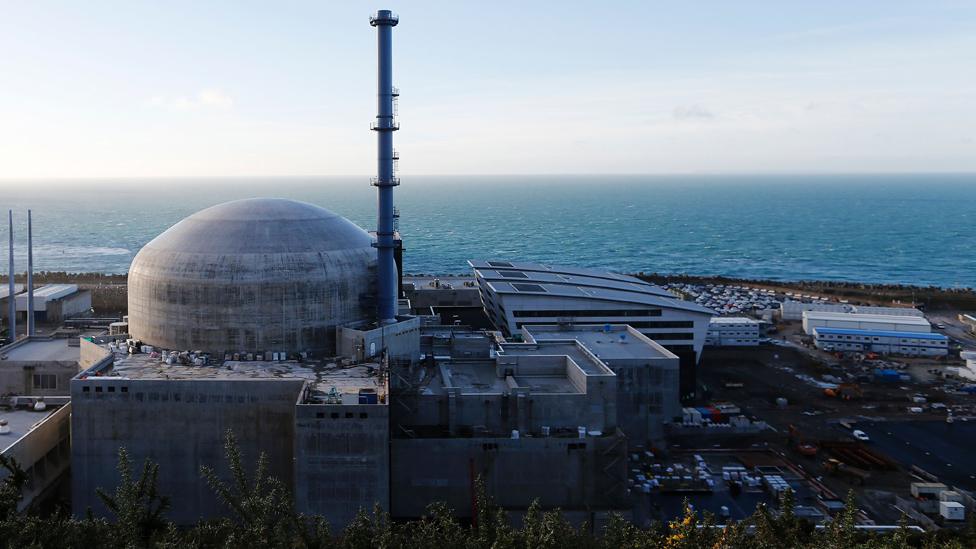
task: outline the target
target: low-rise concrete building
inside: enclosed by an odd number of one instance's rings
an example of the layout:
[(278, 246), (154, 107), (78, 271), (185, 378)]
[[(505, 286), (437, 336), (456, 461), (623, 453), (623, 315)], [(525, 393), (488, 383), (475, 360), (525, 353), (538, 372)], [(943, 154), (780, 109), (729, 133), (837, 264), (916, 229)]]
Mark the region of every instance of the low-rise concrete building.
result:
[[(664, 424), (672, 421), (681, 414), (679, 391), (679, 360), (677, 356), (633, 328), (626, 325), (601, 326), (581, 325), (545, 326), (522, 327), (523, 340), (528, 344), (565, 342), (590, 353), (614, 372), (617, 377), (617, 405), (618, 425), (627, 436), (631, 444), (643, 444), (650, 441), (659, 442), (664, 438)], [(511, 344), (502, 345), (503, 352), (514, 348)]]
[[(70, 421), (71, 407), (66, 399), (48, 399), (42, 406), (36, 406), (36, 402), (30, 399), (15, 399), (5, 400), (0, 408), (0, 455), (14, 459), (27, 474), (27, 483), (18, 502), (18, 510), (23, 511), (30, 508), (56, 486), (68, 472), (70, 464)], [(9, 473), (4, 469), (0, 469), (0, 482)]]
[(403, 275), (403, 287), (404, 297), (410, 300), (411, 309), (427, 309), (431, 307), (469, 307), (482, 305), (478, 286), (473, 276), (454, 276), (440, 277)]
[(78, 339), (51, 338), (36, 336), (22, 339), (0, 349), (0, 397), (9, 395), (42, 397), (49, 396), (65, 396), (69, 394), (70, 380), (78, 374), (81, 352)]
[(710, 320), (708, 334), (706, 340), (706, 345), (715, 346), (758, 346), (760, 336), (760, 321), (746, 317), (714, 317)]
[[(204, 365), (164, 363), (156, 353), (131, 355), (103, 346), (105, 357), (72, 380), (72, 474), (73, 509), (78, 515), (90, 508), (98, 517), (107, 514), (95, 488), (111, 490), (119, 480), (114, 468), (120, 447), (126, 448), (134, 464), (150, 458), (160, 465), (159, 490), (174, 500), (170, 516), (177, 523), (188, 524), (226, 512), (200, 476), (200, 466), (211, 466), (222, 478), (229, 475), (222, 444), (228, 430), (235, 435), (245, 462), (251, 468), (262, 453), (268, 457), (269, 473), (282, 481), (295, 494), (299, 511), (323, 514), (340, 526), (361, 507), (370, 508), (375, 503), (388, 506), (388, 463), (386, 385), (379, 364), (302, 363), (291, 361), (230, 361)], [(360, 398), (371, 390), (361, 405)]]
[(419, 365), (390, 373), (396, 382), (391, 392), (393, 414), (391, 462), (391, 508), (394, 518), (419, 517), (431, 501), (444, 501), (462, 517), (471, 517), (475, 480), (482, 479), (488, 492), (502, 508), (523, 509), (538, 497), (544, 507), (559, 507), (567, 510), (616, 508), (622, 504), (626, 479), (626, 436), (617, 428), (616, 374), (578, 342), (561, 341), (503, 344), (496, 350), (489, 335), (436, 326), (425, 333), (422, 348), (425, 358)]

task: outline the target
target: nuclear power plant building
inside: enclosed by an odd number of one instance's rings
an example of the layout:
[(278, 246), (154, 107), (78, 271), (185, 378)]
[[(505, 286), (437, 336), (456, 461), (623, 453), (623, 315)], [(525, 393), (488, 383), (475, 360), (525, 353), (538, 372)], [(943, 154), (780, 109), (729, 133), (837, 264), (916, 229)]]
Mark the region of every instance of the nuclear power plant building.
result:
[(183, 219), (141, 248), (129, 270), (127, 332), (81, 340), (78, 374), (70, 380), (72, 506), (75, 515), (109, 515), (96, 490), (112, 491), (118, 482), (118, 449), (125, 448), (133, 465), (150, 459), (159, 465), (159, 491), (173, 500), (169, 516), (180, 525), (227, 513), (200, 474), (203, 465), (230, 479), (223, 440), (232, 435), (249, 469), (264, 454), (271, 473), (293, 493), (298, 512), (325, 516), (337, 529), (377, 503), (397, 519), (419, 518), (431, 502), (445, 502), (461, 517), (471, 517), (479, 480), (498, 506), (523, 511), (535, 500), (591, 521), (595, 512), (626, 509), (628, 447), (661, 440), (665, 425), (678, 414), (686, 362), (693, 368), (703, 344), (710, 312), (636, 279), (597, 271), (505, 262), (472, 262), (485, 309), (499, 331), (463, 326), (459, 320), (442, 320), (428, 303), (410, 313), (400, 282), (400, 244), (392, 191), (399, 183), (391, 135), (400, 127), (395, 119), (391, 34), (398, 18), (382, 10), (370, 20), (378, 35), (377, 140), (377, 227), (373, 235), (339, 215), (315, 205), (278, 198), (238, 200), (210, 207)]
[(495, 327), (510, 336), (517, 335), (523, 327), (559, 324), (628, 324), (673, 353), (680, 359), (680, 394), (683, 400), (693, 398), (696, 390), (697, 368), (713, 311), (692, 302), (682, 300), (664, 289), (631, 276), (591, 269), (497, 260), (470, 260), (469, 264), (473, 269), (485, 309)]

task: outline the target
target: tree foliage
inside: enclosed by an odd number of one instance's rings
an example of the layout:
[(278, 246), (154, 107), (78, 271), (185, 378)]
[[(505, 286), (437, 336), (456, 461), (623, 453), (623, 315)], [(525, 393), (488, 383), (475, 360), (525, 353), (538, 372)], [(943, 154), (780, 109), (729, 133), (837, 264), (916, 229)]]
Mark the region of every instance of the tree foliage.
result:
[(285, 485), (268, 473), (267, 457), (259, 456), (250, 472), (231, 432), (225, 437), (226, 474), (203, 467), (202, 476), (226, 510), (227, 517), (203, 521), (191, 527), (177, 527), (165, 517), (170, 499), (159, 491), (159, 465), (145, 459), (139, 478), (132, 475), (129, 454), (120, 448), (118, 465), (119, 481), (113, 493), (97, 492), (114, 519), (109, 521), (89, 516), (79, 519), (58, 513), (44, 517), (16, 512), (28, 476), (13, 460), (0, 456), (0, 547), (131, 548), (222, 548), (255, 547), (301, 549), (413, 549), (440, 547), (471, 549), (669, 549), (858, 548), (863, 549), (960, 548), (976, 547), (976, 521), (967, 528), (923, 534), (910, 529), (904, 516), (897, 531), (869, 535), (856, 529), (859, 514), (853, 492), (848, 493), (844, 510), (821, 530), (796, 516), (794, 493), (785, 491), (776, 510), (761, 504), (749, 518), (717, 526), (711, 513), (698, 513), (686, 500), (683, 513), (666, 524), (640, 528), (619, 513), (610, 513), (594, 527), (588, 523), (574, 524), (558, 509), (544, 509), (536, 499), (518, 518), (497, 506), (480, 478), (475, 481), (475, 518), (469, 523), (460, 522), (445, 504), (432, 503), (418, 521), (398, 522), (377, 505), (371, 511), (361, 510), (345, 528), (335, 534), (324, 517), (297, 514)]

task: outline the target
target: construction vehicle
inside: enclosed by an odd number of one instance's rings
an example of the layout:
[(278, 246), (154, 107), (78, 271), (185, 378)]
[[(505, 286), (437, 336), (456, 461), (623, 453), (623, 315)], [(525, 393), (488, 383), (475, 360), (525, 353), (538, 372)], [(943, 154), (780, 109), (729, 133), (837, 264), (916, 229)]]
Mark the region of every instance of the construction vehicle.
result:
[(812, 441), (808, 440), (804, 440), (800, 431), (795, 425), (791, 424), (789, 426), (789, 444), (795, 448), (797, 452), (804, 456), (811, 457), (816, 455), (819, 449), (817, 445)]
[(850, 465), (833, 458), (829, 458), (822, 463), (823, 468), (832, 475), (846, 477), (852, 482), (862, 486), (870, 476), (870, 472), (866, 470)]
[(839, 398), (843, 400), (855, 400), (863, 397), (863, 392), (858, 384), (847, 383), (843, 383), (834, 388), (830, 388), (824, 389), (824, 396), (831, 398)]

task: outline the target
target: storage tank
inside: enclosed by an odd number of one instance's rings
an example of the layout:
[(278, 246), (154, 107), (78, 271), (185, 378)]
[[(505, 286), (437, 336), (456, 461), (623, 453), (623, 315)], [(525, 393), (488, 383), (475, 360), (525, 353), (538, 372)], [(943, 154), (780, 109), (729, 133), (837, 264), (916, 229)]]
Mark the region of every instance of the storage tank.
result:
[(201, 350), (214, 354), (271, 352), (329, 354), (335, 351), (335, 330), (338, 325), (375, 318), (375, 251), (369, 234), (348, 220), (319, 206), (291, 200), (262, 198), (233, 201), (207, 208), (182, 220), (143, 247), (132, 262), (128, 278), (129, 331), (132, 337), (160, 349)]

